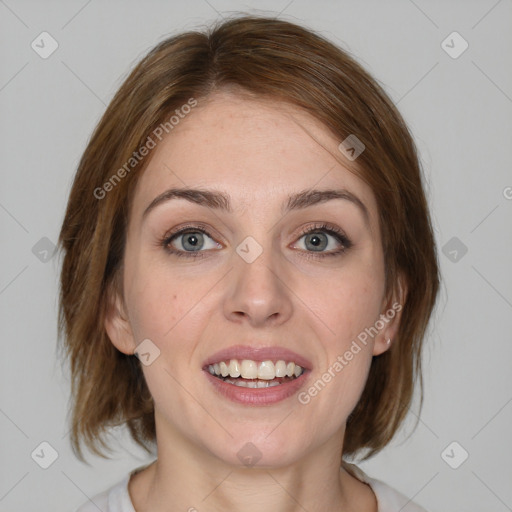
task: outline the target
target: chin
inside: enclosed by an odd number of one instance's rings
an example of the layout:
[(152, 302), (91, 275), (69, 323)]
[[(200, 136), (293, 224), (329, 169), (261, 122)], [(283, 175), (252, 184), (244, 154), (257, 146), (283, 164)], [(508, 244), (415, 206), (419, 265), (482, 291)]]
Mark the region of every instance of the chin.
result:
[(277, 433), (278, 427), (273, 433), (271, 429), (266, 429), (263, 435), (261, 429), (241, 429), (239, 433), (232, 431), (233, 437), (221, 443), (212, 442), (212, 438), (208, 440), (208, 447), (213, 454), (227, 464), (241, 467), (266, 469), (284, 467), (296, 462), (305, 455), (305, 441), (297, 436), (297, 431), (284, 431)]

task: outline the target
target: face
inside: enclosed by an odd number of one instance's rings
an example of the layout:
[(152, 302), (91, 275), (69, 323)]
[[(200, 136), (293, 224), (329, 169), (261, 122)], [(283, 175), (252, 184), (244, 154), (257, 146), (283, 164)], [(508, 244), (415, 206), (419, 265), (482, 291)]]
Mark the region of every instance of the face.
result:
[[(376, 202), (370, 187), (343, 166), (338, 141), (322, 125), (302, 111), (276, 102), (249, 100), (224, 92), (208, 97), (153, 149), (151, 161), (138, 182), (131, 207), (123, 269), (123, 297), (107, 316), (106, 329), (116, 348), (131, 355), (140, 343), (145, 378), (154, 399), (158, 441), (187, 443), (205, 454), (239, 466), (247, 455), (261, 457), (257, 465), (276, 466), (295, 462), (325, 443), (341, 446), (346, 420), (363, 391), (372, 357), (387, 349), (386, 339), (394, 337), (400, 315), (384, 295), (384, 265)], [(201, 194), (169, 192), (184, 188), (201, 190)], [(321, 194), (332, 189), (338, 194)]]

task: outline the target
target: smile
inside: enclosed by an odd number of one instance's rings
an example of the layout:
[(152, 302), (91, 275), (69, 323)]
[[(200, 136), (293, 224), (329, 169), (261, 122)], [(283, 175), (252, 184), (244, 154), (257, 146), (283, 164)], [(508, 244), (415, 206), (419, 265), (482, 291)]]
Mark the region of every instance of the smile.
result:
[(297, 394), (307, 383), (312, 373), (312, 363), (307, 357), (285, 347), (273, 346), (254, 346), (247, 343), (233, 346), (220, 350), (203, 361), (202, 366), (203, 374), (216, 394), (233, 402), (247, 406), (269, 406), (280, 402)]
[(295, 379), (299, 377), (304, 373), (304, 369), (299, 365), (291, 361), (279, 360), (275, 361), (267, 360), (261, 362), (245, 359), (241, 361), (234, 359), (223, 361), (208, 365), (208, 370), (210, 374), (230, 384), (241, 387), (252, 388), (264, 388), (277, 386)]

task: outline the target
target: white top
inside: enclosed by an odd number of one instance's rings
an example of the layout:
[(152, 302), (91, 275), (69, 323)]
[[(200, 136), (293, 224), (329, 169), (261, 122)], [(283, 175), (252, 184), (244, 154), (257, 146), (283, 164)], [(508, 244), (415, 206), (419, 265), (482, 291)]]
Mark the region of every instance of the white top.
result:
[[(345, 463), (345, 468), (355, 477), (370, 486), (376, 496), (378, 504), (378, 512), (427, 512), (425, 509), (414, 503), (391, 487), (379, 480), (368, 477), (362, 470), (355, 465)], [(97, 495), (91, 500), (95, 503), (89, 501), (81, 506), (76, 512), (113, 512), (136, 512), (130, 497), (128, 489), (128, 484), (131, 476), (148, 466), (143, 466), (136, 469), (131, 472), (119, 482), (108, 489)]]

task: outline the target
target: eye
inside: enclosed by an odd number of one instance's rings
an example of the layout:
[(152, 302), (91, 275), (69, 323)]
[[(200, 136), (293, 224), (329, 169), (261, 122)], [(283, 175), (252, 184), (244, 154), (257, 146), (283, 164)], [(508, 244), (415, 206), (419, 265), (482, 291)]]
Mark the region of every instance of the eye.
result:
[[(214, 240), (205, 226), (192, 225), (184, 227), (165, 236), (161, 244), (168, 253), (181, 257), (190, 257), (194, 258), (206, 256), (211, 250), (219, 249), (223, 247)], [(322, 223), (308, 228), (303, 231), (300, 236), (299, 241), (304, 238), (303, 247), (297, 247), (305, 253), (306, 257), (317, 258), (340, 255), (344, 253), (352, 246), (352, 242), (348, 238), (340, 229), (335, 226)]]
[(310, 254), (307, 256), (318, 257), (334, 256), (343, 253), (353, 245), (348, 238), (339, 228), (325, 224), (321, 224), (308, 228), (303, 231), (299, 240), (304, 240), (302, 249), (309, 253), (318, 253), (316, 254)]
[(167, 251), (178, 256), (186, 256), (195, 257), (202, 256), (206, 250), (221, 248), (220, 244), (214, 241), (211, 236), (205, 228), (200, 228), (196, 226), (182, 228), (178, 231), (166, 236), (162, 242), (162, 244)]

